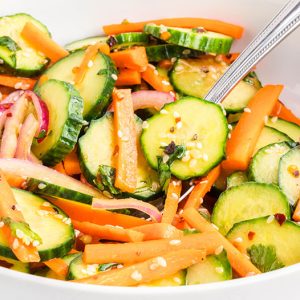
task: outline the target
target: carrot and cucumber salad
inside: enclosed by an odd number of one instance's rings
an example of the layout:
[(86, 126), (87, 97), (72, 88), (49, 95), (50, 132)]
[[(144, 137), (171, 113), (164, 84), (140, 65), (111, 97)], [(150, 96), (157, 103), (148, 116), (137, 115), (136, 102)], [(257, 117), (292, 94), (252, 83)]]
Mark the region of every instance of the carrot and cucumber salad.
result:
[(205, 18), (175, 18), (103, 25), (102, 30), (105, 34), (74, 41), (64, 46), (57, 43), (44, 24), (27, 13), (0, 17), (0, 266), (49, 278), (88, 284), (122, 286), (173, 286), (201, 284), (257, 275), (300, 262), (300, 187), (300, 118), (280, 101), (283, 87), (280, 83), (264, 85), (254, 70), (246, 75), (219, 105), (202, 99), (239, 54), (230, 51), (234, 40), (241, 38), (244, 30), (242, 26)]

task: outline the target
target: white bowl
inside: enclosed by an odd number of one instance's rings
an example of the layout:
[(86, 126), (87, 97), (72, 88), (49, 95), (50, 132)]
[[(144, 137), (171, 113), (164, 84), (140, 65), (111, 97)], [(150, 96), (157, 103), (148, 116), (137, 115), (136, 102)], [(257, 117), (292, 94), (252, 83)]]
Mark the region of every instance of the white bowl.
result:
[[(126, 18), (131, 21), (135, 21), (168, 17), (203, 17), (219, 19), (243, 25), (246, 29), (244, 38), (235, 44), (235, 50), (241, 50), (253, 37), (272, 17), (286, 1), (278, 0), (245, 0), (241, 1), (227, 0), (211, 0), (207, 1), (193, 0), (173, 0), (169, 1), (155, 0), (117, 0), (106, 2), (94, 0), (51, 0), (47, 1), (29, 0), (0, 0), (0, 15), (6, 15), (21, 12), (29, 13), (46, 24), (52, 33), (54, 39), (62, 44), (88, 36), (96, 35), (101, 33), (101, 25), (119, 22)], [(94, 286), (70, 283), (20, 273), (0, 267), (0, 284), (1, 298), (6, 296), (10, 299), (33, 299), (54, 300), (111, 299), (149, 299), (181, 299), (185, 297), (190, 300), (196, 299), (223, 300), (242, 300), (265, 299), (280, 300), (290, 298), (297, 299), (296, 292), (300, 279), (300, 264), (258, 276), (234, 280), (225, 282), (191, 286), (160, 288), (125, 288)], [(300, 30), (298, 29), (281, 45), (259, 64), (257, 71), (263, 83), (285, 84), (285, 88), (281, 99), (300, 116), (300, 84), (299, 80), (300, 60)]]

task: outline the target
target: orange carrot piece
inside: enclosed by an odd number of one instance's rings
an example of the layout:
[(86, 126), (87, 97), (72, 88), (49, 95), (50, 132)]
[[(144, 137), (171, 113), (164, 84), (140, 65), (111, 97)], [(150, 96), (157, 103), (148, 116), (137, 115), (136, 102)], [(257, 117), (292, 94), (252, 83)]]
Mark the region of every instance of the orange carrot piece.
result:
[(114, 125), (118, 148), (117, 163), (115, 183), (115, 186), (123, 191), (130, 192), (134, 192), (137, 185), (137, 147), (135, 117), (133, 108), (133, 104), (131, 96), (131, 89), (121, 89), (114, 91), (112, 96), (113, 100), (114, 114)]
[(300, 200), (298, 200), (295, 210), (293, 214), (293, 220), (297, 222), (300, 222)]
[(222, 166), (225, 171), (246, 170), (253, 153), (257, 140), (264, 126), (264, 117), (270, 115), (271, 112), (283, 88), (283, 85), (267, 85), (258, 91), (248, 104), (247, 110), (242, 115), (238, 123), (232, 132), (231, 138), (227, 142), (227, 146), (226, 150), (227, 158), (222, 164)]
[(54, 169), (59, 172), (65, 175), (67, 174), (64, 168), (64, 166), (62, 162), (60, 162), (60, 163), (53, 167), (53, 169)]
[(81, 222), (73, 220), (73, 222), (74, 228), (85, 234), (86, 234), (97, 237), (101, 239), (124, 242), (135, 242), (142, 241), (144, 238), (144, 234), (140, 232), (130, 229), (125, 229), (119, 226), (105, 225), (100, 225), (89, 222)]
[(152, 223), (154, 224), (140, 225), (142, 226), (133, 227), (130, 229), (140, 232), (144, 234), (144, 239), (145, 241), (149, 240), (168, 239), (179, 239), (183, 237), (183, 232), (172, 225), (171, 224), (161, 223)]
[(120, 70), (119, 71), (118, 78), (116, 81), (116, 86), (125, 86), (136, 85), (141, 84), (141, 73), (135, 70), (126, 69), (122, 69)]
[(74, 150), (66, 156), (63, 162), (64, 169), (67, 175), (71, 176), (74, 175), (80, 174), (81, 172), (80, 166), (76, 150)]
[(161, 222), (163, 223), (167, 223), (171, 224), (172, 223), (177, 211), (178, 207), (178, 202), (180, 197), (182, 186), (182, 185), (181, 181), (171, 179), (168, 187), (167, 194), (164, 206), (164, 210)]
[(138, 284), (150, 282), (154, 280), (162, 279), (172, 275), (179, 271), (188, 267), (196, 263), (202, 262), (205, 258), (206, 255), (204, 250), (197, 250), (191, 249), (189, 250), (181, 250), (168, 253), (158, 257), (153, 258), (135, 265), (125, 267), (121, 269), (117, 269), (105, 272), (102, 272), (90, 277), (78, 280), (74, 280), (77, 282), (101, 285), (124, 286), (134, 286)]
[[(200, 214), (196, 209), (192, 208), (188, 208), (183, 211), (183, 216), (187, 223), (196, 229), (202, 232), (211, 233), (215, 233), (215, 237), (221, 246), (220, 249), (223, 248), (227, 251), (227, 255), (230, 263), (234, 270), (242, 277), (261, 273), (251, 262), (248, 258), (237, 250), (223, 235), (219, 233), (215, 227), (204, 218)], [(217, 253), (219, 249), (218, 247)]]
[(111, 212), (106, 210), (94, 209), (89, 205), (73, 201), (62, 199), (54, 198), (56, 199), (49, 199), (52, 203), (56, 205), (68, 214), (71, 219), (74, 220), (83, 222), (85, 221), (94, 223), (100, 225), (106, 225), (108, 224), (121, 226), (125, 228), (128, 228), (143, 225), (151, 223), (143, 219), (127, 215)]
[(148, 62), (145, 47), (133, 47), (135, 48), (131, 48), (124, 50), (120, 51), (111, 53), (110, 56), (113, 61), (118, 68), (126, 68), (135, 70), (140, 72), (145, 70), (147, 66)]
[(26, 181), (27, 180), (23, 178), (20, 176), (15, 176), (10, 174), (6, 174), (5, 176), (7, 181), (9, 185), (9, 186), (19, 188), (21, 188)]
[(147, 69), (143, 72), (141, 73), (142, 79), (146, 81), (149, 84), (156, 90), (158, 91), (167, 92), (173, 91), (173, 89), (170, 83), (158, 73), (156, 69), (153, 65), (149, 64), (148, 63)]
[(108, 44), (99, 42), (94, 45), (89, 46), (85, 51), (85, 54), (83, 59), (78, 69), (76, 69), (74, 81), (75, 85), (77, 85), (81, 83), (86, 73), (89, 68), (90, 60), (92, 63), (94, 59), (99, 51), (103, 52), (103, 53), (108, 55), (110, 53), (110, 49), (108, 45)]
[(199, 208), (203, 201), (203, 197), (208, 193), (215, 182), (220, 175), (221, 173), (221, 168), (219, 164), (218, 166), (211, 170), (208, 174), (208, 175), (201, 179), (201, 180), (194, 188), (188, 198), (185, 204), (184, 208), (193, 207), (197, 209)]
[(0, 85), (7, 86), (5, 87), (10, 87), (15, 89), (32, 90), (36, 82), (36, 80), (31, 78), (22, 77), (18, 77), (6, 75), (0, 75)]
[(68, 265), (62, 258), (54, 258), (50, 260), (44, 262), (44, 264), (57, 274), (62, 276), (64, 277), (67, 275), (69, 266)]
[(278, 100), (275, 105), (272, 111), (271, 116), (276, 116), (282, 119), (296, 124), (300, 126), (300, 118), (295, 115), (294, 114), (291, 110), (286, 107), (283, 103)]
[(236, 39), (241, 38), (244, 30), (243, 27), (236, 25), (217, 20), (208, 19), (200, 18), (172, 18), (168, 19), (152, 20), (142, 22), (130, 23), (115, 24), (103, 26), (103, 30), (107, 35), (111, 35), (126, 32), (136, 32), (143, 31), (144, 25), (149, 23), (153, 23), (157, 25), (161, 25), (173, 27), (194, 28), (198, 27), (202, 27), (209, 31), (217, 32), (231, 36)]
[(115, 262), (125, 264), (131, 264), (139, 262), (177, 250), (188, 249), (206, 250), (207, 255), (215, 253), (214, 252), (221, 244), (216, 237), (216, 232), (207, 232), (205, 233), (201, 233), (184, 236), (179, 239), (164, 239), (130, 243), (118, 244), (90, 244), (85, 246), (83, 257), (84, 262), (89, 264)]
[(60, 59), (68, 55), (70, 53), (69, 52), (52, 40), (47, 34), (42, 31), (32, 23), (31, 22), (27, 22), (21, 32), (21, 35), (24, 40), (32, 47), (36, 50), (41, 52), (46, 56), (53, 62), (55, 62)]

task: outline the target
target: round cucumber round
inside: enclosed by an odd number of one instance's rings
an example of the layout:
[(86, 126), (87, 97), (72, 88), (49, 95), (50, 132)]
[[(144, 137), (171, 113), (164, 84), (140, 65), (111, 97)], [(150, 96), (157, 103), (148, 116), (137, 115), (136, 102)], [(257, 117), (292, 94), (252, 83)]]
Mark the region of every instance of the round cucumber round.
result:
[(53, 166), (63, 160), (66, 155), (72, 151), (77, 141), (83, 122), (82, 114), (83, 110), (83, 101), (78, 92), (73, 87), (71, 84), (61, 81), (52, 79), (47, 81), (38, 88), (37, 92), (46, 104), (49, 111), (49, 127), (47, 135), (42, 142), (35, 144), (32, 148), (32, 150), (37, 157), (42, 160), (45, 165)]
[(100, 42), (106, 43), (108, 38), (107, 36), (93, 36), (95, 37), (90, 37), (79, 40), (74, 41), (69, 43), (65, 45), (65, 49), (70, 52), (72, 52), (80, 49), (84, 49), (91, 45), (93, 45)]
[(295, 147), (282, 156), (279, 163), (279, 172), (278, 170), (279, 178), (279, 185), (282, 190), (288, 197), (289, 201), (292, 205), (296, 204), (299, 199), (300, 193), (300, 147)]
[(186, 270), (181, 270), (169, 277), (162, 279), (149, 282), (149, 283), (141, 284), (138, 286), (156, 287), (177, 286), (181, 286), (186, 284)]
[[(42, 243), (37, 248), (42, 261), (48, 260), (55, 257), (61, 257), (67, 254), (71, 249), (75, 241), (75, 235), (71, 221), (63, 211), (45, 200), (27, 191), (17, 189), (13, 189), (13, 192), (18, 205), (19, 205), (25, 220), (29, 225), (31, 229), (41, 237)], [(0, 255), (13, 259), (17, 259), (9, 247), (1, 231), (0, 234)], [(46, 202), (47, 208), (52, 207), (56, 213), (52, 214), (47, 210), (42, 210)], [(55, 216), (60, 216), (59, 218)]]
[(249, 182), (230, 188), (221, 194), (214, 207), (211, 219), (214, 224), (219, 227), (219, 229), (222, 234), (226, 234), (232, 227), (236, 223), (250, 219), (278, 213), (284, 214), (289, 220), (290, 216), (290, 209), (288, 201), (283, 192), (275, 185), (251, 182)]
[(201, 176), (205, 174), (222, 160), (225, 155), (225, 147), (228, 131), (227, 121), (220, 106), (207, 101), (192, 97), (184, 97), (178, 101), (165, 105), (159, 113), (147, 120), (147, 128), (144, 128), (141, 137), (141, 143), (144, 154), (149, 163), (154, 169), (158, 168), (157, 157), (164, 155), (163, 145), (167, 145), (173, 142), (177, 145), (185, 146), (187, 150), (184, 157), (180, 160), (175, 160), (170, 167), (171, 173), (178, 178), (184, 180), (194, 177)]
[(252, 159), (249, 166), (249, 178), (254, 181), (264, 183), (269, 183), (278, 184), (278, 170), (280, 158), (292, 148), (286, 141), (281, 143), (277, 143), (268, 145), (260, 149), (255, 155)]
[(300, 226), (288, 220), (281, 224), (276, 219), (272, 217), (265, 217), (244, 221), (234, 225), (234, 226), (227, 235), (228, 240), (234, 243), (238, 238), (239, 240), (238, 247), (241, 252), (250, 256), (251, 261), (262, 271), (269, 271), (279, 267), (292, 265), (300, 262)]
[(147, 45), (149, 42), (149, 35), (145, 33), (139, 32), (127, 32), (123, 33), (117, 34), (114, 36), (116, 43), (112, 48), (115, 49), (121, 49), (134, 46), (140, 45)]

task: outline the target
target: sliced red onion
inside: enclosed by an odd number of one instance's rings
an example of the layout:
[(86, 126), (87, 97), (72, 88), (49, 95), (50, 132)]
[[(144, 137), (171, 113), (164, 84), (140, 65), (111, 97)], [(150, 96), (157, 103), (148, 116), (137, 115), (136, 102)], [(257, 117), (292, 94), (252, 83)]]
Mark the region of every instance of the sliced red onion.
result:
[(12, 107), (13, 103), (0, 103), (0, 115), (1, 115), (6, 111)]
[(10, 93), (2, 102), (1, 100), (1, 104), (6, 103), (4, 104), (9, 103), (15, 103), (25, 92), (22, 90), (17, 90), (17, 91)]
[(139, 211), (143, 212), (151, 217), (151, 219), (157, 222), (161, 221), (162, 216), (159, 210), (154, 206), (148, 203), (143, 201), (130, 198), (126, 199), (102, 199), (94, 198), (93, 200), (92, 207), (96, 209), (135, 209)]

